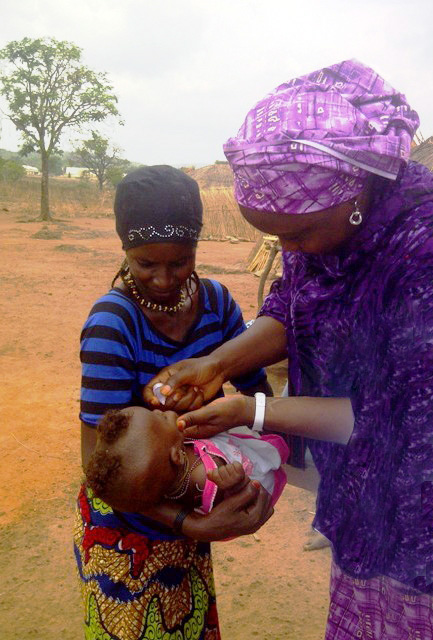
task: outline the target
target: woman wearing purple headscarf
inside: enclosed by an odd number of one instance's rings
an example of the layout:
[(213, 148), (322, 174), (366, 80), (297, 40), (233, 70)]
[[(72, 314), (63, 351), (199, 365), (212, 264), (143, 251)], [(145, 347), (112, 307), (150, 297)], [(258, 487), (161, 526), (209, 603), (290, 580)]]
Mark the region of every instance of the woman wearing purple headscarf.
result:
[(156, 379), (165, 383), (169, 406), (184, 384), (200, 386), (206, 399), (226, 378), (288, 356), (291, 398), (253, 399), (235, 395), (182, 416), (189, 435), (206, 436), (242, 423), (306, 438), (321, 476), (314, 526), (331, 541), (333, 556), (326, 640), (433, 638), (433, 175), (424, 167), (408, 161), (411, 140), (418, 125), (418, 115), (410, 109), (405, 98), (369, 68), (356, 61), (347, 61), (284, 83), (258, 103), (247, 116), (237, 136), (229, 140), (224, 149), (235, 175), (235, 193), (243, 216), (259, 230), (279, 236), (283, 251), (283, 277), (274, 283), (254, 325), (241, 336), (222, 346), (208, 357), (176, 364)]

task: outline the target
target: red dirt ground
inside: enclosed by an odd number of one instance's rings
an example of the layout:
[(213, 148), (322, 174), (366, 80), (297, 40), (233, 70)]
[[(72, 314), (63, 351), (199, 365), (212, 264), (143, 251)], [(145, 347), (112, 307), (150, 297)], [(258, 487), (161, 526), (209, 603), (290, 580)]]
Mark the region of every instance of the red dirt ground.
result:
[[(73, 558), (71, 536), (74, 502), (80, 479), (78, 412), (80, 374), (78, 347), (80, 330), (93, 301), (106, 291), (122, 257), (111, 218), (72, 218), (50, 225), (46, 234), (39, 222), (24, 223), (10, 213), (0, 212), (0, 232), (2, 239), (2, 330), (0, 349), (2, 412), (0, 484), (2, 488), (0, 506), (0, 637), (4, 640), (75, 640), (82, 638), (80, 605)], [(257, 534), (213, 545), (219, 610), (224, 640), (244, 640), (255, 637), (265, 640), (322, 640), (328, 601), (329, 549), (307, 553), (303, 551), (314, 509), (314, 494), (288, 485), (276, 508), (275, 515)], [(247, 320), (255, 316), (258, 279), (243, 271), (252, 243), (202, 242), (198, 251), (198, 264), (209, 265), (200, 271), (225, 283), (240, 304)], [(283, 388), (285, 371), (282, 363), (270, 369), (270, 378), (277, 393)], [(36, 234), (55, 237), (31, 237)]]

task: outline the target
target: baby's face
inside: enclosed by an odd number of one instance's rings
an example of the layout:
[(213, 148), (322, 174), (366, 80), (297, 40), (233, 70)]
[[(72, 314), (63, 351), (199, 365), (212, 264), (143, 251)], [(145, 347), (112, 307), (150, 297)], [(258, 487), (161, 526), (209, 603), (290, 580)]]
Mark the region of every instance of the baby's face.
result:
[(133, 407), (131, 413), (130, 427), (129, 431), (131, 435), (137, 434), (143, 443), (142, 435), (145, 433), (151, 434), (157, 438), (158, 443), (158, 447), (161, 452), (170, 450), (172, 446), (182, 448), (184, 437), (177, 425), (178, 414), (172, 411), (149, 410), (141, 407)]
[(131, 407), (127, 410), (131, 417), (126, 435), (122, 443), (125, 454), (129, 453), (128, 465), (132, 472), (135, 467), (138, 474), (151, 464), (156, 473), (164, 474), (164, 467), (174, 458), (173, 454), (182, 450), (184, 437), (176, 423), (178, 416), (174, 411), (160, 411), (156, 409), (150, 411), (141, 407)]
[[(149, 488), (150, 479), (154, 492), (157, 493), (157, 487), (165, 487), (164, 493), (167, 491), (177, 476), (179, 466), (183, 460), (183, 433), (179, 430), (176, 422), (179, 415), (172, 411), (149, 410), (141, 407), (131, 407), (125, 410), (131, 417), (125, 437), (120, 440), (117, 446), (128, 472), (129, 479), (128, 483), (132, 493), (140, 500), (140, 492), (136, 489), (144, 483)], [(150, 494), (148, 489), (147, 495), (148, 499)], [(143, 479), (147, 479), (145, 483)]]

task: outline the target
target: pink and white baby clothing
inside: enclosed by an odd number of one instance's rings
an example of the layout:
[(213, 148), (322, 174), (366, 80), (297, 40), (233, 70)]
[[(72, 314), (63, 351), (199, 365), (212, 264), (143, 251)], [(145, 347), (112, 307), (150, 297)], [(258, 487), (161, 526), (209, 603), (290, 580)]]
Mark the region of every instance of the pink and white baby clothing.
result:
[[(226, 463), (241, 462), (247, 476), (252, 480), (258, 480), (271, 496), (271, 504), (274, 505), (280, 496), (286, 483), (286, 475), (281, 465), (287, 461), (289, 450), (283, 438), (275, 434), (268, 434), (259, 436), (232, 432), (225, 432), (208, 439), (199, 439), (191, 441), (186, 440), (185, 445), (192, 441), (195, 454), (200, 456), (206, 472), (218, 467), (212, 456), (221, 457)], [(211, 512), (218, 489), (216, 484), (207, 478), (202, 494), (201, 505), (195, 510), (204, 514)]]

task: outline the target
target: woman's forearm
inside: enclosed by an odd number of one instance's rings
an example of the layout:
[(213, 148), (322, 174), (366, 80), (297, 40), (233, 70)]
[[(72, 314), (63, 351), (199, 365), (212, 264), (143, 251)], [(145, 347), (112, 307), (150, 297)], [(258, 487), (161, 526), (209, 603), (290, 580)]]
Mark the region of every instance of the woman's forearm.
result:
[(299, 435), (309, 438), (347, 444), (353, 431), (354, 417), (350, 398), (341, 398), (297, 397), (293, 396), (288, 398), (267, 398), (264, 425), (265, 430), (273, 430), (294, 435)]
[[(147, 383), (143, 391), (144, 401), (150, 406), (158, 406), (159, 402), (154, 395), (154, 385), (158, 383), (162, 384), (161, 393), (166, 396), (165, 407), (181, 413), (190, 408), (211, 400), (218, 394), (223, 383), (257, 369), (279, 361), (286, 357), (286, 336), (283, 324), (271, 317), (259, 317), (248, 330), (223, 344), (206, 356), (183, 360), (166, 367)], [(196, 395), (192, 394), (188, 397), (191, 388), (200, 392), (201, 401), (196, 403)]]
[(218, 361), (218, 367), (225, 380), (237, 377), (257, 368), (267, 366), (286, 358), (286, 332), (283, 324), (271, 317), (261, 316), (245, 331), (240, 335), (217, 348), (211, 355)]
[[(266, 402), (263, 429), (267, 430), (302, 436), (309, 438), (347, 444), (353, 431), (354, 419), (350, 398), (310, 397), (291, 397), (277, 398), (267, 397)], [(237, 394), (220, 398), (201, 408), (184, 414), (178, 420), (179, 426), (184, 429), (186, 437), (195, 438), (207, 438), (237, 426), (244, 425), (252, 426), (255, 418), (255, 398)]]

